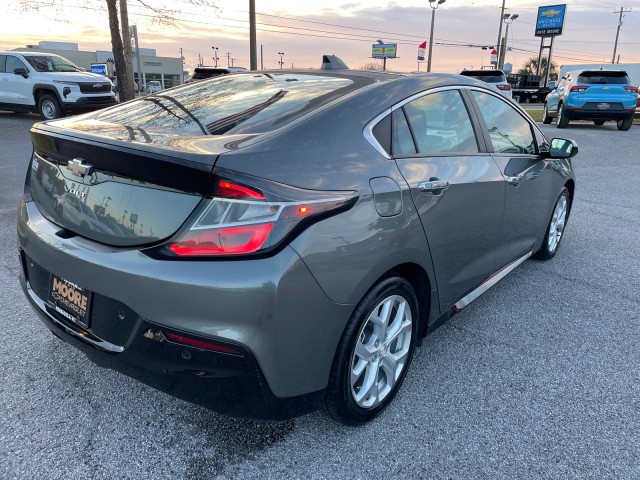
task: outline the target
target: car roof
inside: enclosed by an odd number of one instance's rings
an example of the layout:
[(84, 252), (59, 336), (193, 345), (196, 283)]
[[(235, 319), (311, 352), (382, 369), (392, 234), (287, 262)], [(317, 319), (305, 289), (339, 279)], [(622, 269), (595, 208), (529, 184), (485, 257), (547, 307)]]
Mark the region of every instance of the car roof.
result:
[(505, 74), (502, 70), (494, 69), (483, 69), (479, 70), (464, 70), (459, 74), (462, 75), (473, 75), (486, 76), (505, 75)]
[(34, 51), (25, 52), (27, 51), (0, 51), (0, 55), (12, 54), (16, 54), (26, 56), (41, 56), (45, 55), (52, 56), (56, 56), (60, 57), (60, 55), (42, 51), (32, 52)]

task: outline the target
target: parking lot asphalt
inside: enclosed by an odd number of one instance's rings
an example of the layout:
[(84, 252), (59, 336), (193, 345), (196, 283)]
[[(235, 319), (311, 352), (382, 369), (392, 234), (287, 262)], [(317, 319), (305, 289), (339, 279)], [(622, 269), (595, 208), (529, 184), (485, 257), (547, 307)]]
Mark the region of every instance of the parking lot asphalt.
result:
[(576, 139), (581, 151), (574, 160), (577, 188), (572, 214), (558, 255), (550, 262), (528, 261), (429, 337), (417, 351), (410, 372), (395, 402), (381, 417), (364, 427), (348, 428), (333, 423), (320, 412), (289, 421), (276, 423), (231, 419), (172, 398), (117, 373), (93, 365), (79, 352), (52, 336), (30, 308), (19, 287), (15, 215), (31, 150), (27, 133), (36, 116), (0, 113), (0, 244), (3, 253), (0, 274), (0, 300), (2, 331), (0, 350), (0, 479), (61, 478), (472, 478), (640, 478), (640, 194), (640, 126), (620, 133), (611, 122), (600, 128), (582, 122), (564, 130), (543, 126), (549, 135)]

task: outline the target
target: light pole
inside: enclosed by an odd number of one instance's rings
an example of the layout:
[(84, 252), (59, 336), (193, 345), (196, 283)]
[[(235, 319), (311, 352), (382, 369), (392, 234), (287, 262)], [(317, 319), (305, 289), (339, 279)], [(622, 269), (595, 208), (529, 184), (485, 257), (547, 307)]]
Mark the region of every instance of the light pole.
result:
[(500, 54), (498, 64), (498, 69), (501, 70), (504, 68), (505, 57), (507, 48), (508, 35), (509, 29), (510, 24), (519, 17), (519, 14), (515, 14), (511, 15), (504, 13), (503, 20), (506, 25), (505, 34), (500, 50)]
[(432, 10), (431, 23), (430, 35), (428, 57), (427, 68), (427, 72), (431, 71), (432, 56), (433, 40), (434, 34), (435, 12), (441, 4), (445, 3), (446, 0), (429, 0), (429, 5)]
[(218, 67), (218, 47), (213, 47), (212, 45), (213, 52), (214, 50), (214, 56), (213, 58), (215, 65), (213, 66)]
[(283, 67), (283, 60), (284, 52), (278, 52), (278, 54), (280, 57), (280, 61), (278, 62), (280, 66), (280, 69), (284, 68)]

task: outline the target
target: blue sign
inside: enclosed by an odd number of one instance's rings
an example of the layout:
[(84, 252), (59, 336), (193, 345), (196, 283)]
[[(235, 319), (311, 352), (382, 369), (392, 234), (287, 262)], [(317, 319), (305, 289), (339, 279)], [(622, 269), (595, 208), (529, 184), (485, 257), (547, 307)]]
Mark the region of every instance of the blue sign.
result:
[(107, 65), (105, 64), (92, 64), (91, 67), (91, 72), (97, 74), (105, 76), (107, 76)]
[(557, 5), (540, 7), (539, 6), (536, 24), (535, 36), (542, 37), (551, 37), (561, 35), (563, 28), (566, 11), (566, 4)]

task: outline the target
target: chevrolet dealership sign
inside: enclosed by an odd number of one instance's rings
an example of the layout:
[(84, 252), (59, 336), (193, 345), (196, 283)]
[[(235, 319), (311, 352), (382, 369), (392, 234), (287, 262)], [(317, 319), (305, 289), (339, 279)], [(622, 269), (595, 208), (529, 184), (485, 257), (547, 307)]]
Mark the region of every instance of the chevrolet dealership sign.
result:
[(561, 35), (563, 28), (566, 11), (566, 4), (559, 5), (539, 7), (536, 25), (535, 36), (544, 37), (551, 37)]

